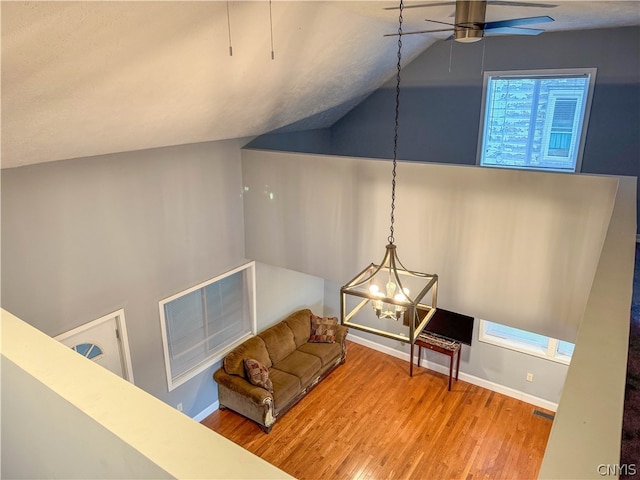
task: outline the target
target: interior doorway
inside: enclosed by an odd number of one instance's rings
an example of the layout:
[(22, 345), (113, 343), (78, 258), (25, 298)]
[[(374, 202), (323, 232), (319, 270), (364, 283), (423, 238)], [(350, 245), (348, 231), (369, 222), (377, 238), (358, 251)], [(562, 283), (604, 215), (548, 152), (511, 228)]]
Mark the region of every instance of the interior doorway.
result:
[(134, 384), (132, 367), (124, 314), (125, 310), (121, 309), (59, 335), (54, 338), (87, 358), (104, 367), (128, 381)]

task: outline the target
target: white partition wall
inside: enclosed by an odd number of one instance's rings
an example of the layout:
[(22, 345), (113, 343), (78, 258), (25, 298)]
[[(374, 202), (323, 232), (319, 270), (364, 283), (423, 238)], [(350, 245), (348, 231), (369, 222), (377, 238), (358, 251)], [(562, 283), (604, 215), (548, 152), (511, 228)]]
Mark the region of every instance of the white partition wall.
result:
[(97, 364), (85, 358), (4, 310), (0, 309), (2, 336), (0, 347), (2, 370), (2, 430), (1, 477), (15, 479), (44, 479), (53, 478), (76, 479), (160, 479), (164, 478), (237, 479), (286, 479), (289, 475), (155, 398)]
[(620, 465), (621, 434), (624, 405), (630, 320), (630, 308), (633, 285), (635, 246), (634, 238), (635, 232), (637, 178), (621, 177), (614, 209), (583, 320), (580, 325), (576, 345), (539, 474), (540, 479), (594, 479), (603, 478)]
[[(438, 304), (452, 310), (573, 342), (584, 312), (612, 211), (618, 183), (617, 178), (481, 168), (472, 166), (445, 165), (402, 162), (397, 168), (395, 239), (401, 261), (410, 269), (439, 274)], [(246, 255), (259, 261), (314, 275), (341, 283), (346, 282), (369, 263), (381, 261), (389, 232), (391, 180), (391, 163), (386, 161), (268, 151), (242, 150)]]

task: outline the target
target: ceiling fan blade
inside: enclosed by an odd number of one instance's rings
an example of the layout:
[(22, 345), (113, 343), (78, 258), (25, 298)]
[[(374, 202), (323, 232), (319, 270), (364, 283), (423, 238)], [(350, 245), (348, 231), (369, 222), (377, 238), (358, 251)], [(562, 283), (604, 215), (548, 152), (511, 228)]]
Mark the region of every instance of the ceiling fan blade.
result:
[[(407, 35), (420, 34), (430, 33), (445, 32), (453, 31), (455, 29), (451, 28), (446, 29), (426, 30), (419, 31), (405, 32), (402, 33), (403, 36)], [(395, 36), (399, 36), (399, 33), (394, 33), (392, 34), (386, 34), (383, 36), (388, 37)]]
[(435, 23), (452, 26), (453, 27), (455, 27), (455, 25), (454, 23), (446, 22), (435, 20), (429, 19), (425, 19), (425, 21)]
[(512, 27), (500, 27), (488, 30), (484, 30), (486, 35), (538, 35), (545, 32), (540, 29), (535, 29)]
[(488, 0), (487, 4), (492, 5), (501, 6), (524, 7), (547, 8), (554, 8), (558, 6), (553, 4), (549, 4), (526, 2), (513, 1), (501, 0)]
[(484, 24), (485, 30), (490, 30), (495, 28), (510, 27), (519, 27), (523, 25), (530, 25), (536, 23), (541, 23), (554, 22), (553, 18), (546, 15), (542, 15), (544, 16), (538, 17), (512, 18), (508, 20), (499, 20), (496, 22), (488, 22)]

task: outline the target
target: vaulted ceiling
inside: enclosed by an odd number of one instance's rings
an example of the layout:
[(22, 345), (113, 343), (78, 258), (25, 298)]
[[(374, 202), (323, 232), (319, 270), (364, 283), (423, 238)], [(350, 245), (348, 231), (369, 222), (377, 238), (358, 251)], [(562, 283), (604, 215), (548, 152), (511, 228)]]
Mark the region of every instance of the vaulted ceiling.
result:
[[(300, 129), (328, 127), (389, 78), (395, 73), (397, 38), (382, 36), (397, 31), (398, 11), (385, 9), (398, 3), (383, 1), (273, 1), (265, 1), (118, 2), (2, 2), (1, 20), (2, 168), (94, 155), (214, 140), (255, 136), (294, 124)], [(556, 21), (542, 26), (548, 31), (640, 25), (640, 8), (637, 1), (547, 1), (539, 3), (554, 4), (554, 8), (488, 5), (487, 21), (535, 15), (551, 15)], [(453, 6), (439, 3), (428, 7), (404, 9), (404, 31), (427, 29), (425, 17), (450, 23)], [(403, 56), (408, 62), (449, 33), (403, 36)], [(430, 2), (406, 2), (408, 7)]]

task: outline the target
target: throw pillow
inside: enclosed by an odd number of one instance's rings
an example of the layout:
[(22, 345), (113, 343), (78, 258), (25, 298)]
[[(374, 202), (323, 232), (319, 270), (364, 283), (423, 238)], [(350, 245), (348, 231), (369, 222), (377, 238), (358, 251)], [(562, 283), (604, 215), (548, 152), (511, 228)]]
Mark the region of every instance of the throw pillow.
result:
[(312, 343), (334, 343), (336, 335), (338, 321), (337, 317), (319, 317), (312, 314), (311, 319), (311, 334), (309, 340)]
[(264, 388), (273, 394), (273, 385), (271, 380), (269, 377), (269, 372), (266, 366), (254, 359), (246, 358), (244, 361), (247, 376), (250, 382), (255, 385)]

